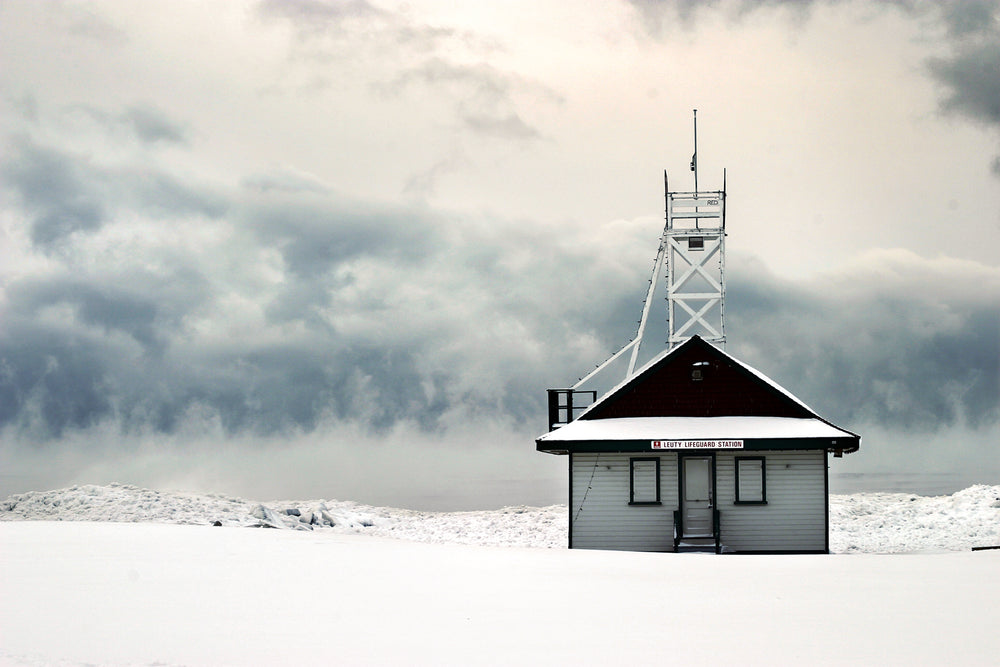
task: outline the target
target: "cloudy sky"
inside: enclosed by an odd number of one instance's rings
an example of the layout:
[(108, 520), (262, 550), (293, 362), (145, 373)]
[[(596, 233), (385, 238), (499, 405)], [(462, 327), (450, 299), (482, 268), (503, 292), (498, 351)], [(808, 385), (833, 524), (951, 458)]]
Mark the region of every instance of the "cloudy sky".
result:
[(565, 502), (565, 458), (534, 453), (534, 438), (546, 429), (545, 388), (571, 384), (633, 337), (663, 224), (663, 170), (673, 189), (691, 190), (692, 109), (698, 108), (700, 186), (719, 189), (728, 170), (727, 351), (770, 375), (834, 422), (864, 435), (863, 451), (835, 462), (834, 471), (972, 472), (977, 481), (1000, 483), (1000, 8), (997, 1), (791, 2), (554, 1), (457, 3), (436, 0), (172, 2), (0, 1), (0, 495), (81, 483), (122, 483), (268, 497), (328, 497), (440, 510)]

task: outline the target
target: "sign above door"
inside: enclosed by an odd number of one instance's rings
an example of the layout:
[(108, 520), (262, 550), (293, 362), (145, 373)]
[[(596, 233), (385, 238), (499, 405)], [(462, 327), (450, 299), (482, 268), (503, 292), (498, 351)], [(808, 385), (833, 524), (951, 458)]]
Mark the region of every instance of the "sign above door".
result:
[(651, 449), (657, 450), (670, 449), (743, 449), (744, 445), (744, 440), (653, 440), (651, 443)]

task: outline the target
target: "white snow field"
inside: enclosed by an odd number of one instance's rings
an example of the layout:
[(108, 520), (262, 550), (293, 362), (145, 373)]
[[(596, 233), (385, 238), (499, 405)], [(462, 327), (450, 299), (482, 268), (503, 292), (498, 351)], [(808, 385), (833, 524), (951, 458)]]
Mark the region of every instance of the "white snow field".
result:
[[(831, 497), (833, 556), (728, 556), (565, 550), (566, 508), (509, 508), (490, 512), (422, 513), (331, 501), (256, 503), (227, 497), (157, 492), (113, 484), (11, 496), (0, 505), (0, 665), (562, 665), (675, 664), (798, 665), (1000, 665), (1000, 550), (970, 550), (974, 547), (1000, 545), (1000, 486), (975, 486), (947, 497), (865, 493)], [(248, 529), (262, 523), (300, 530)]]

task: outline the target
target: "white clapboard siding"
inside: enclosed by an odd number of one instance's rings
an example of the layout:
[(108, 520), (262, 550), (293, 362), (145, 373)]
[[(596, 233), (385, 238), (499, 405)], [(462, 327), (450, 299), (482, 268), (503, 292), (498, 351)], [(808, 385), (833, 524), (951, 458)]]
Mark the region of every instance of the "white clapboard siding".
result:
[(573, 454), (571, 458), (572, 504), (570, 514), (573, 548), (649, 551), (673, 551), (673, 512), (677, 506), (677, 457), (675, 453), (643, 454), (643, 458), (660, 458), (660, 491), (661, 505), (630, 505), (629, 460), (636, 454), (597, 453), (591, 454)]
[[(716, 456), (717, 506), (720, 511), (722, 544), (728, 549), (740, 551), (823, 551), (827, 545), (827, 509), (825, 479), (826, 456), (822, 450), (811, 451), (719, 452)], [(763, 456), (765, 460), (766, 505), (735, 505), (735, 469), (734, 458), (740, 456)]]

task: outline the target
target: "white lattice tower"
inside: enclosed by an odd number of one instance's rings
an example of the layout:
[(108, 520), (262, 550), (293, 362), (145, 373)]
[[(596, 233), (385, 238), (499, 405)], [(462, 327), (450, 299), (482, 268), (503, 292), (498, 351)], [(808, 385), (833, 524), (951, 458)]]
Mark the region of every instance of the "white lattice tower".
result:
[(668, 317), (668, 346), (673, 347), (697, 334), (707, 341), (723, 347), (725, 342), (724, 313), (725, 277), (725, 190), (704, 193), (666, 193), (666, 226), (664, 230)]
[[(658, 340), (670, 349), (697, 335), (709, 342), (724, 348), (725, 341), (724, 310), (725, 286), (725, 226), (726, 192), (724, 171), (722, 191), (670, 192), (664, 175), (665, 213), (666, 221), (635, 338), (570, 388), (549, 390), (550, 429), (573, 420), (578, 412), (595, 400), (601, 391), (588, 389), (602, 376), (624, 361), (626, 352), (630, 352), (624, 378), (628, 380), (636, 372), (649, 320), (654, 314), (656, 303), (665, 303), (666, 341)], [(662, 300), (656, 297), (666, 292)]]

